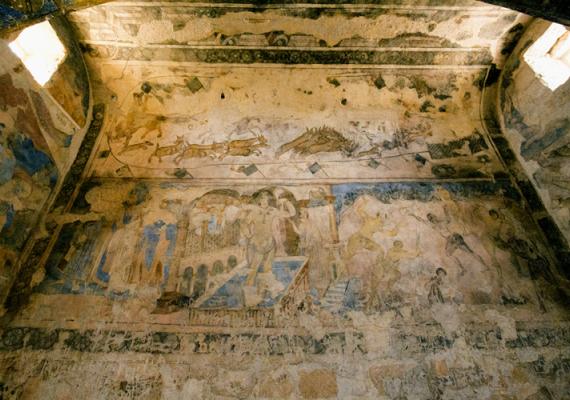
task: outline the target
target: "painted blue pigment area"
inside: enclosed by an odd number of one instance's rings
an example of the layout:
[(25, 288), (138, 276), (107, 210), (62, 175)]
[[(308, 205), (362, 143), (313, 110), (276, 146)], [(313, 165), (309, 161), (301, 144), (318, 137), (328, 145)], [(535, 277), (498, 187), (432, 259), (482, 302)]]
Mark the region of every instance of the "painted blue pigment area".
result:
[(5, 220), (4, 224), (0, 227), (0, 234), (4, 228), (5, 229), (6, 229), (11, 227), (13, 223), (14, 219), (15, 213), (13, 206), (10, 203), (3, 201), (0, 200), (0, 215), (1, 215), (5, 216)]
[(374, 184), (354, 183), (335, 185), (332, 188), (332, 193), (335, 197), (335, 209), (338, 216), (344, 208), (352, 205), (356, 199), (362, 195), (368, 195), (373, 197), (384, 203), (388, 204), (400, 200), (412, 200), (424, 202), (437, 200), (436, 189), (441, 188), (447, 190), (455, 197), (464, 199), (475, 198), (486, 196), (501, 195), (516, 200), (521, 196), (517, 192), (507, 181), (497, 181), (495, 182), (464, 182), (442, 183), (411, 183), (407, 182), (395, 183), (384, 183)]
[(27, 19), (26, 15), (10, 7), (0, 4), (0, 28), (6, 28), (16, 24)]
[(53, 0), (44, 0), (40, 8), (34, 7), (34, 10), (29, 13), (22, 13), (14, 8), (3, 5), (0, 4), (0, 28), (7, 28), (28, 20), (38, 18), (58, 11), (58, 7)]
[(16, 165), (22, 169), (31, 176), (44, 169), (47, 169), (50, 177), (50, 185), (53, 187), (57, 181), (57, 171), (52, 161), (48, 155), (41, 151), (35, 148), (31, 139), (22, 135), (12, 135), (9, 140), (9, 146), (16, 160)]
[[(245, 305), (245, 297), (243, 291), (243, 287), (247, 278), (247, 272), (243, 271), (234, 275), (199, 307), (204, 309), (219, 308), (229, 309), (243, 308)], [(274, 276), (284, 287), (281, 291), (269, 295), (260, 302), (256, 307), (269, 308), (275, 305), (281, 299), (303, 264), (305, 260), (280, 260), (272, 262), (272, 272)]]
[(104, 269), (103, 269), (107, 259), (107, 252), (105, 252), (102, 256), (96, 271), (96, 275), (97, 279), (105, 283), (108, 283), (110, 279), (110, 274), (104, 271)]
[(354, 310), (360, 310), (363, 308), (362, 299), (362, 292), (361, 294), (362, 286), (362, 282), (357, 278), (353, 278), (349, 280), (347, 285), (342, 304), (341, 312), (344, 312)]
[(151, 267), (155, 256), (156, 248), (160, 238), (160, 228), (164, 225), (164, 221), (158, 221), (153, 224), (145, 226), (143, 234), (144, 235), (142, 248), (144, 249), (145, 259), (145, 265), (148, 269)]
[[(59, 237), (46, 263), (46, 276), (43, 282), (35, 290), (47, 294), (87, 294), (104, 295), (114, 298), (127, 298), (130, 292), (118, 293), (107, 290), (106, 285), (112, 277), (105, 270), (105, 266), (109, 258), (106, 248), (101, 248), (106, 242), (102, 222), (88, 222), (83, 224), (77, 223), (66, 224), (62, 229)], [(144, 255), (144, 267), (150, 269), (155, 262), (157, 246), (160, 240), (169, 241), (161, 259), (164, 282), (167, 280), (171, 261), (176, 246), (177, 226), (173, 224), (167, 224), (160, 220), (144, 227), (142, 235), (139, 239), (138, 251), (142, 251)], [(116, 225), (112, 231), (116, 232)]]
[(0, 144), (0, 186), (10, 181), (14, 174), (17, 162), (8, 149)]
[(90, 222), (82, 225), (76, 224), (68, 224), (64, 226), (56, 244), (46, 264), (46, 276), (44, 280), (35, 290), (42, 293), (51, 294), (105, 294), (104, 288), (94, 282), (89, 282), (90, 267), (95, 261), (97, 247), (102, 227), (100, 222)]
[(152, 224), (145, 226), (143, 233), (143, 240), (141, 246), (144, 252), (145, 265), (147, 269), (151, 268), (155, 258), (157, 246), (159, 242), (161, 234), (161, 230), (165, 230), (165, 235), (166, 239), (169, 243), (166, 252), (164, 261), (162, 260), (163, 265), (164, 280), (168, 279), (169, 266), (175, 249), (177, 228), (176, 224), (165, 224), (161, 219)]

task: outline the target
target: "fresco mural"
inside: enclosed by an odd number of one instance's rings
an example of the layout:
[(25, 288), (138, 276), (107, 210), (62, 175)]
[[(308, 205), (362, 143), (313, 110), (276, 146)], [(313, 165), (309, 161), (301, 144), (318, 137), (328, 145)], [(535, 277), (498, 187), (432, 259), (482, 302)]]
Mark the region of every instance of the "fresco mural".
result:
[[(401, 305), (410, 294), (425, 305), (437, 303), (472, 304), (532, 304), (544, 310), (546, 306), (543, 288), (555, 281), (549, 266), (548, 254), (538, 237), (529, 237), (521, 223), (523, 218), (508, 187), (494, 187), (502, 197), (489, 196), (489, 186), (450, 184), (445, 185), (389, 184), (369, 187), (358, 185), (336, 186), (333, 191), (340, 209), (339, 230), (340, 239), (347, 243), (345, 257), (350, 275), (364, 283), (363, 306), (369, 309), (389, 309), (393, 303)], [(474, 199), (486, 197), (484, 207)], [(424, 296), (413, 296), (414, 292), (424, 291)], [(355, 287), (363, 287), (360, 281)]]
[[(520, 193), (507, 181), (408, 182), (278, 185), (198, 185), (192, 182), (98, 179), (87, 181), (69, 212), (49, 217), (63, 226), (45, 265), (45, 276), (34, 289), (31, 305), (18, 317), (18, 324), (26, 327), (6, 331), (0, 342), (0, 356), (18, 351), (36, 359), (41, 356), (37, 349), (95, 359), (80, 365), (69, 360), (73, 373), (59, 368), (46, 383), (61, 388), (61, 379), (101, 367), (101, 358), (137, 357), (148, 361), (149, 368), (142, 371), (136, 362), (124, 372), (138, 377), (109, 374), (108, 380), (123, 379), (126, 390), (152, 399), (164, 390), (161, 381), (172, 374), (211, 386), (189, 387), (176, 395), (199, 393), (211, 398), (238, 393), (259, 397), (281, 398), (348, 397), (396, 398), (403, 394), (409, 398), (439, 397), (441, 393), (458, 398), (479, 398), (480, 391), (524, 391), (526, 398), (542, 391), (544, 381), (562, 392), (568, 388), (564, 368), (568, 344), (567, 307), (569, 297), (541, 235), (521, 205)], [(65, 328), (27, 327), (39, 318), (48, 323), (65, 319)], [(530, 353), (528, 361), (519, 361), (519, 352)], [(175, 361), (156, 364), (156, 355)], [(200, 371), (191, 370), (197, 356), (200, 360)], [(122, 389), (104, 389), (111, 396)], [(344, 368), (352, 370), (344, 382)]]
[[(274, 71), (266, 69), (245, 70), (207, 69), (172, 75), (158, 68), (151, 72), (134, 67), (128, 76), (116, 81), (113, 68), (101, 71), (117, 99), (119, 107), (115, 108), (93, 168), (96, 175), (111, 177), (189, 177), (197, 179), (261, 179), (284, 178), (292, 180), (321, 179), (359, 179), (424, 177), (449, 178), (493, 177), (501, 168), (478, 118), (480, 88), (476, 87), (480, 71), (405, 72), (394, 70), (371, 72), (345, 71), (341, 73), (332, 69), (293, 70), (288, 73), (298, 85), (291, 85)], [(274, 82), (271, 88), (254, 84), (254, 76)], [(117, 85), (125, 79), (132, 81), (134, 86)], [(300, 112), (298, 106), (302, 102), (304, 111)]]
[[(557, 248), (562, 252), (568, 252), (568, 244), (570, 240), (570, 210), (568, 206), (570, 197), (567, 172), (570, 124), (567, 116), (570, 109), (567, 99), (570, 85), (567, 81), (554, 91), (548, 87), (534, 68), (529, 65), (523, 56), (542, 35), (547, 35), (547, 30), (551, 25), (548, 21), (536, 20), (523, 35), (524, 42), (517, 47), (505, 67), (498, 104), (502, 112), (502, 118), (505, 125), (505, 137), (511, 144), (517, 159), (528, 178), (523, 178), (528, 189), (537, 192), (533, 206), (537, 211), (544, 207), (552, 218), (547, 231), (551, 240), (555, 237), (565, 236), (562, 241), (558, 240)], [(526, 95), (527, 82), (531, 82), (531, 95)], [(538, 98), (541, 102), (541, 107), (533, 106)]]
[(21, 81), (0, 66), (0, 278), (0, 295), (4, 298), (12, 280), (17, 259), (38, 219), (39, 213), (52, 191), (57, 181), (59, 174), (47, 143), (42, 133), (39, 121), (33, 117), (33, 103)]
[(71, 132), (75, 134), (80, 132), (86, 125), (90, 108), (90, 85), (88, 73), (82, 54), (73, 29), (67, 19), (60, 16), (54, 16), (51, 20), (51, 24), (65, 48), (66, 48), (67, 54), (58, 69), (44, 87), (50, 94), (65, 111), (68, 115), (72, 126)]
[(105, 180), (92, 182), (69, 214), (59, 217), (61, 223), (67, 221), (47, 262), (45, 280), (35, 289), (38, 293), (106, 296), (111, 299), (148, 299), (149, 290), (154, 293), (155, 315), (191, 309), (193, 322), (199, 325), (212, 316), (245, 311), (272, 311), (272, 319), (309, 309), (338, 317), (354, 311), (369, 313), (394, 312), (401, 316), (402, 309), (428, 307), (439, 304), (456, 305), (514, 305), (539, 309), (546, 312), (556, 306), (555, 273), (549, 253), (538, 235), (533, 234), (519, 205), (519, 194), (506, 183), (393, 183), (292, 186), (246, 186), (209, 188), (180, 183), (132, 183), (118, 185)]
[(21, 99), (19, 102), (22, 108), (19, 118), (21, 124), (35, 124), (36, 135), (43, 135), (44, 146), (48, 149), (59, 171), (65, 173), (70, 168), (87, 127), (87, 115), (89, 111), (90, 89), (85, 65), (75, 39), (68, 26), (58, 17), (53, 20), (51, 24), (65, 49), (65, 57), (50, 79), (42, 86), (37, 83), (18, 57), (9, 49), (9, 43), (16, 38), (21, 31), (14, 32), (11, 36), (0, 40), (0, 52), (3, 62), (0, 68), (1, 73), (7, 75), (2, 78), (2, 91), (15, 91), (16, 94), (6, 94), (5, 96), (22, 99), (27, 98), (25, 107)]
[[(158, 303), (159, 307), (190, 305), (199, 309), (269, 308), (281, 301), (287, 301), (291, 294), (308, 289), (311, 280), (316, 288), (322, 286), (321, 277), (327, 275), (327, 254), (308, 265), (309, 255), (324, 253), (319, 247), (329, 242), (332, 204), (323, 187), (306, 191), (298, 188), (269, 187), (239, 191), (225, 188), (209, 190), (180, 185), (153, 187), (140, 183), (130, 185), (131, 189), (102, 184), (87, 191), (82, 206), (71, 210), (81, 212), (63, 217), (74, 221), (64, 225), (59, 241), (47, 262), (46, 278), (37, 289), (44, 293), (94, 294), (115, 297), (134, 297), (142, 287), (151, 287), (165, 294)], [(146, 211), (148, 206), (159, 206), (149, 215)], [(324, 223), (326, 227), (317, 229), (315, 223)], [(177, 294), (174, 299), (167, 299), (173, 292)], [(120, 202), (121, 193), (127, 199)]]
[[(0, 133), (0, 228), (0, 298), (5, 299), (17, 269), (16, 262), (39, 220), (41, 212), (45, 209), (58, 186), (59, 181), (70, 168), (84, 134), (81, 129), (85, 124), (85, 117), (81, 127), (67, 114), (52, 96), (64, 87), (47, 89), (39, 85), (8, 46), (8, 40), (1, 39), (0, 44)], [(72, 79), (76, 85), (85, 85), (87, 81), (84, 65), (77, 72), (64, 77), (59, 76), (60, 85)], [(78, 96), (89, 95), (88, 85), (74, 91)], [(35, 231), (38, 237), (47, 235), (46, 227), (42, 226)], [(67, 46), (71, 41), (71, 36), (64, 36)]]
[[(68, 127), (92, 121), (58, 196), (41, 222), (48, 232), (33, 245), (9, 299), (8, 324), (0, 329), (0, 398), (219, 399), (423, 399), (558, 400), (570, 397), (570, 293), (552, 249), (533, 218), (528, 195), (508, 171), (504, 148), (496, 150), (499, 134), (485, 102), (503, 64), (527, 25), (528, 17), (472, 1), (407, 0), (380, 4), (268, 4), (116, 2), (66, 14), (78, 36), (94, 88), (92, 118), (85, 112), (86, 98), (82, 82), (68, 82), (56, 99), (70, 118)], [(8, 104), (21, 95), (30, 99), (30, 112), (41, 119), (39, 127), (50, 131), (45, 144), (32, 140), (37, 151), (74, 148), (79, 131), (65, 148), (67, 129), (27, 91), (9, 90), (2, 96)], [(56, 90), (62, 77), (76, 68), (70, 59), (47, 89)], [(34, 124), (16, 114), (11, 118), (33, 133)]]
[[(265, 4), (236, 4), (232, 5), (211, 3), (166, 5), (144, 4), (135, 2), (111, 3), (71, 13), (71, 18), (82, 38), (90, 44), (91, 52), (101, 57), (118, 58), (123, 51), (114, 46), (115, 43), (130, 44), (143, 42), (150, 45), (145, 54), (132, 54), (137, 60), (148, 55), (155, 59), (162, 58), (162, 53), (151, 48), (165, 44), (175, 45), (187, 61), (201, 61), (202, 57), (210, 61), (252, 63), (254, 59), (240, 56), (249, 52), (245, 48), (267, 48), (283, 50), (303, 49), (303, 53), (297, 53), (297, 61), (313, 57), (323, 63), (331, 63), (331, 58), (316, 49), (333, 48), (353, 52), (362, 64), (375, 58), (363, 55), (372, 48), (408, 47), (429, 49), (468, 48), (472, 56), (487, 53), (483, 58), (500, 64), (504, 57), (501, 53), (503, 42), (509, 43), (513, 37), (528, 21), (528, 17), (500, 7), (490, 7), (475, 1), (462, 1), (451, 6), (445, 1), (404, 1), (387, 4), (373, 3), (359, 3), (357, 8), (322, 3), (320, 8), (295, 1), (287, 3), (287, 7), (276, 7)], [(245, 50), (238, 55), (228, 56), (212, 48), (222, 47)], [(250, 53), (261, 55), (258, 60), (272, 57), (276, 52)], [(280, 57), (281, 62), (297, 63), (295, 58)], [(94, 19), (101, 21), (100, 25), (89, 24)], [(161, 15), (160, 22), (152, 21), (156, 15)], [(520, 23), (520, 28), (510, 31)], [(184, 51), (190, 47), (195, 51)], [(201, 57), (196, 55), (204, 50)]]

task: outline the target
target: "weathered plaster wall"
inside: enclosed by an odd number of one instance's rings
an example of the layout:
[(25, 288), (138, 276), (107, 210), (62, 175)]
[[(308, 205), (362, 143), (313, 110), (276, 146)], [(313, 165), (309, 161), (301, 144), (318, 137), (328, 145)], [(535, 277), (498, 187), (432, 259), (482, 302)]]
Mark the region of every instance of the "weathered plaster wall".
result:
[(569, 397), (570, 326), (568, 322), (568, 299), (537, 229), (520, 206), (519, 194), (505, 182), (408, 183), (272, 186), (198, 186), (190, 183), (125, 181), (115, 182), (102, 179), (88, 182), (69, 213), (54, 218), (65, 224), (46, 265), (46, 277), (36, 286), (30, 303), (3, 332), (0, 342), (3, 387), (6, 398), (68, 398), (80, 393), (82, 398), (322, 398), (563, 399)]
[(92, 169), (92, 175), (107, 177), (225, 179), (247, 181), (327, 179), (362, 179), (493, 178), (503, 168), (484, 138), (479, 112), (481, 86), (490, 63), (502, 64), (530, 18), (510, 11), (473, 2), (450, 5), (446, 3), (396, 4), (368, 4), (351, 7), (326, 5), (312, 6), (298, 5), (261, 7), (243, 4), (145, 4), (128, 2), (99, 6), (71, 14), (88, 61), (99, 98), (110, 104), (104, 136)]
[[(74, 122), (74, 132), (84, 130), (88, 120), (90, 101), (90, 94), (89, 77), (84, 62), (83, 56), (72, 27), (65, 17), (58, 16), (51, 19), (51, 24), (67, 51), (67, 56), (54, 74), (44, 87), (51, 94), (54, 99), (65, 111)], [(68, 166), (73, 161), (73, 157), (68, 156)], [(75, 140), (79, 142), (82, 140)]]
[[(446, 64), (486, 65), (491, 62), (501, 65), (530, 18), (523, 14), (473, 1), (421, 1), (381, 1), (349, 6), (330, 4), (322, 4), (308, 7), (304, 4), (268, 5), (209, 3), (161, 4), (128, 2), (110, 3), (69, 14), (71, 21), (75, 24), (82, 40), (91, 54), (108, 59), (139, 61), (143, 60), (189, 62), (224, 63), (335, 64), (339, 62), (355, 64), (409, 64), (413, 65)], [(285, 50), (297, 50), (291, 58)], [(335, 53), (324, 52), (334, 47)]]
[[(20, 26), (31, 23), (35, 20), (43, 18), (52, 14), (62, 13), (64, 14), (74, 10), (95, 6), (113, 0), (67, 0), (63, 3), (50, 0), (39, 2), (25, 2), (18, 0), (4, 0), (0, 8), (0, 28), (14, 29)], [(570, 20), (570, 14), (567, 6), (563, 0), (544, 0), (540, 2), (529, 0), (485, 0), (485, 2), (518, 11), (525, 14), (546, 19), (564, 24), (568, 24)], [(311, 3), (323, 3), (337, 6), (347, 4), (382, 4), (380, 5), (391, 4), (389, 0), (361, 0), (357, 1), (341, 0), (331, 0), (325, 2), (315, 1)], [(397, 2), (400, 4), (418, 6), (438, 4), (436, 2), (427, 0), (405, 0)], [(271, 7), (270, 3), (265, 2), (241, 0), (233, 2), (245, 5), (252, 4), (259, 8)], [(448, 0), (444, 3), (449, 6), (464, 5), (467, 1), (461, 0)], [(304, 3), (304, 0), (291, 0), (288, 4)], [(470, 3), (476, 5), (481, 3), (471, 1)], [(195, 0), (196, 3), (204, 3)]]
[(570, 240), (570, 179), (568, 146), (570, 142), (570, 80), (553, 91), (540, 81), (533, 69), (524, 61), (523, 55), (533, 42), (541, 36), (551, 23), (537, 19), (525, 33), (505, 67), (502, 77), (499, 101), (506, 136), (510, 143), (530, 180), (537, 190), (546, 208), (567, 240)]
[(309, 179), (387, 179), (492, 177), (503, 168), (485, 140), (478, 114), (480, 97), (479, 80), (485, 70), (471, 69), (458, 72), (448, 70), (428, 71), (409, 69), (347, 70), (319, 67), (286, 70), (258, 67), (239, 69), (206, 66), (201, 68), (132, 67), (125, 71), (120, 65), (104, 63), (101, 70), (109, 95), (116, 99), (109, 111), (109, 121), (92, 172), (95, 176), (151, 178), (192, 177), (197, 180), (227, 179), (240, 180), (280, 180), (301, 181)]
[[(568, 285), (559, 275), (555, 258), (492, 144), (481, 116), (482, 90), (493, 60), (502, 65), (501, 47), (515, 43), (527, 19), (507, 11), (470, 2), (401, 1), (353, 7), (292, 5), (261, 8), (249, 5), (121, 2), (83, 11), (71, 16), (79, 31), (98, 105), (73, 168), (80, 183), (77, 191), (71, 179), (45, 218), (51, 235), (36, 243), (10, 296), (11, 320), (0, 333), (0, 381), (5, 398), (248, 398), (311, 399), (324, 398), (561, 400), (570, 397), (570, 325)], [(364, 33), (362, 23), (374, 28)]]
[[(76, 44), (59, 19), (55, 24), (68, 53), (60, 69), (44, 87), (38, 85), (19, 59), (9, 50), (8, 43), (20, 32), (15, 32), (12, 36), (0, 41), (0, 119), (2, 158), (2, 179), (0, 184), (1, 220), (0, 265), (2, 269), (2, 280), (0, 297), (4, 299), (17, 271), (17, 261), (30, 234), (38, 222), (39, 214), (58, 190), (74, 159), (84, 134), (89, 103), (89, 88), (86, 70)], [(73, 118), (66, 110), (72, 110)], [(42, 236), (42, 231), (38, 229), (37, 234)]]
[[(14, 59), (14, 63), (4, 62), (0, 66), (0, 116), (2, 175), (0, 183), (1, 198), (0, 225), (1, 232), (0, 257), (0, 265), (2, 269), (2, 298), (4, 298), (14, 276), (17, 260), (30, 233), (37, 221), (39, 213), (56, 184), (59, 174), (47, 140), (42, 131), (32, 103), (32, 96), (42, 97), (37, 90), (31, 94), (33, 85), (22, 68), (14, 72), (16, 64)], [(0, 49), (2, 60), (10, 60), (15, 58), (3, 42)]]

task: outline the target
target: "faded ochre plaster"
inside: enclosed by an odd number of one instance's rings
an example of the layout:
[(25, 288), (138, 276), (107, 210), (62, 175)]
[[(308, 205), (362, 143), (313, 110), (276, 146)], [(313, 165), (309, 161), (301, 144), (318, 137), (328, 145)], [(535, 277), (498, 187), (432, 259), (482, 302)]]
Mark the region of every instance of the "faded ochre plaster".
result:
[[(283, 5), (266, 9), (234, 4), (115, 2), (69, 14), (83, 52), (93, 91), (93, 117), (55, 205), (42, 215), (47, 235), (34, 243), (7, 303), (10, 319), (0, 332), (0, 378), (2, 398), (281, 399), (563, 399), (569, 397), (570, 329), (568, 287), (554, 247), (544, 237), (508, 163), (496, 150), (498, 132), (489, 132), (488, 105), (480, 105), (530, 18), (475, 2), (404, 2), (370, 5)], [(62, 108), (78, 112), (78, 97), (63, 95)]]

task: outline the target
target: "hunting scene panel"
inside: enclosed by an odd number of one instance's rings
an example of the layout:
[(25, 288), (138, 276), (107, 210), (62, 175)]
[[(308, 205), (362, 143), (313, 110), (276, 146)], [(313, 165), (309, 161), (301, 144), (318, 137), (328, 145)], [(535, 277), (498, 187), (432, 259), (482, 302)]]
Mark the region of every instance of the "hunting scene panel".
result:
[(125, 72), (132, 85), (115, 84), (114, 68), (109, 68), (104, 78), (113, 92), (118, 106), (112, 108), (106, 131), (92, 168), (93, 175), (104, 177), (142, 177), (261, 180), (276, 178), (292, 180), (322, 179), (429, 178), (490, 178), (502, 169), (479, 121), (480, 82), (485, 71), (439, 72), (356, 71), (326, 69), (277, 71), (269, 69), (258, 69), (255, 74), (238, 70), (203, 70), (161, 77), (159, 68), (151, 72), (132, 68)]

